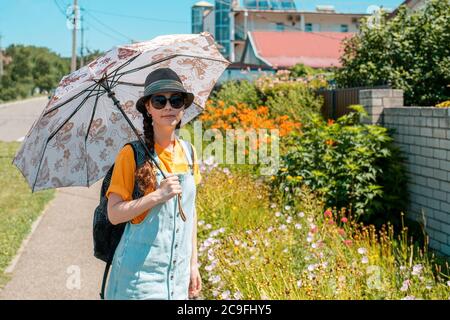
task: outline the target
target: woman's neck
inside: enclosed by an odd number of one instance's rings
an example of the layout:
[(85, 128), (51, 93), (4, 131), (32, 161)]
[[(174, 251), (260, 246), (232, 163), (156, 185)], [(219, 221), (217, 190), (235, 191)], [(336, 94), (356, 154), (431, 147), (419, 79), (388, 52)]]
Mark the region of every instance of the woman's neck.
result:
[(160, 127), (155, 124), (154, 125), (154, 142), (161, 146), (164, 149), (169, 146), (174, 142), (175, 138), (175, 132), (174, 128), (170, 127)]

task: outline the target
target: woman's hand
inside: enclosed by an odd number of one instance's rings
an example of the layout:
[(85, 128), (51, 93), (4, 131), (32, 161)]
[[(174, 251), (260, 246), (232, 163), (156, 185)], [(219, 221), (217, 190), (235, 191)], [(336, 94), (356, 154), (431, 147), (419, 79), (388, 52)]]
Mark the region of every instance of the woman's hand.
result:
[(201, 282), (202, 282), (201, 278), (197, 264), (191, 266), (190, 278), (189, 291), (189, 298), (195, 298), (199, 296), (202, 286)]
[(179, 182), (179, 179), (177, 175), (171, 175), (167, 177), (168, 178), (162, 180), (157, 190), (159, 193), (161, 198), (161, 202), (165, 202), (170, 199), (174, 196), (181, 193), (182, 192), (182, 188)]

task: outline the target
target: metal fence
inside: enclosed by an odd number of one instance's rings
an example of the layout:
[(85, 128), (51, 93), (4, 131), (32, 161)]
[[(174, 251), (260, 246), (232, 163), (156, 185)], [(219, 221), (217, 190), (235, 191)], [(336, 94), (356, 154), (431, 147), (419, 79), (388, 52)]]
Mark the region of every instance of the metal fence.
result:
[(387, 85), (382, 85), (384, 86), (364, 87), (343, 88), (335, 89), (320, 89), (316, 91), (316, 94), (322, 96), (324, 101), (323, 106), (321, 110), (322, 114), (325, 119), (333, 119), (335, 120), (340, 117), (351, 112), (353, 110), (348, 109), (348, 106), (356, 104), (359, 104), (359, 91), (366, 89), (390, 89), (391, 87)]

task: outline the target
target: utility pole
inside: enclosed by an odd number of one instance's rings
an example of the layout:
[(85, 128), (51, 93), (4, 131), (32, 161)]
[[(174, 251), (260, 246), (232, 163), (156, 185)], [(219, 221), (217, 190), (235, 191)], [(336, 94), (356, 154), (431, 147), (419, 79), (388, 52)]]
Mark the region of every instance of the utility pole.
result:
[(80, 67), (83, 67), (84, 65), (84, 29), (83, 16), (81, 13), (80, 19), (81, 37), (81, 41), (80, 58)]
[(75, 71), (77, 67), (77, 63), (76, 44), (76, 39), (78, 12), (78, 1), (74, 0), (74, 6), (73, 10), (74, 10), (73, 22), (72, 41), (72, 53), (71, 68), (71, 72)]

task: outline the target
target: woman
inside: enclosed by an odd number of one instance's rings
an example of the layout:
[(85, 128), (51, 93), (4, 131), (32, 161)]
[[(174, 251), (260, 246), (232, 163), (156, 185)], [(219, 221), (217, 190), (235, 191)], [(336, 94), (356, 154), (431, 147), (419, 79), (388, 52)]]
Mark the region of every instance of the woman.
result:
[[(185, 299), (198, 296), (201, 289), (201, 281), (197, 261), (197, 220), (195, 207), (196, 187), (201, 178), (196, 160), (195, 150), (193, 147), (194, 159), (193, 170), (189, 171), (189, 148), (175, 134), (186, 108), (192, 104), (194, 96), (185, 90), (180, 79), (174, 71), (168, 68), (159, 68), (146, 77), (144, 95), (136, 102), (136, 109), (143, 114), (145, 141), (151, 152), (159, 162), (161, 169), (168, 172), (164, 180), (161, 173), (148, 160), (141, 168), (136, 168), (133, 151), (130, 145), (124, 146), (117, 156), (109, 188), (106, 194), (108, 198), (108, 216), (112, 224), (127, 222), (124, 233), (114, 255), (106, 293), (106, 299)], [(135, 180), (144, 193), (143, 197), (133, 200), (132, 196)], [(180, 215), (177, 198), (182, 193), (182, 207), (186, 217), (185, 222)]]

